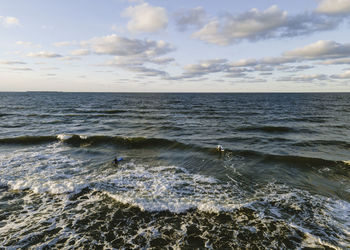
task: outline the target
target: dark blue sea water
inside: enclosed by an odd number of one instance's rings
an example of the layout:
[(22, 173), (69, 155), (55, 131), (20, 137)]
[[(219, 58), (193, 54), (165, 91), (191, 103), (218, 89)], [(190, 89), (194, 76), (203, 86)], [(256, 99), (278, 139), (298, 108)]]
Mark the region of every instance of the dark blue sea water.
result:
[[(350, 93), (308, 94), (200, 94), (44, 93), (26, 93), (0, 93), (0, 248), (122, 248), (188, 249), (201, 248), (217, 249), (248, 248), (291, 249), (296, 248), (350, 249)], [(116, 167), (112, 162), (116, 156), (124, 158)], [(225, 151), (216, 151), (217, 145), (222, 145)]]

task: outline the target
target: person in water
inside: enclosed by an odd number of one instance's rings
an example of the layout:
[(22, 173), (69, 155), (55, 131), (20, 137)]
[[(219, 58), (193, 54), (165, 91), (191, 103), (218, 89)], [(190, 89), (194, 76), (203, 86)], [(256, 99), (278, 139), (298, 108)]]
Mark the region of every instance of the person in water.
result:
[(216, 148), (217, 153), (218, 151), (219, 157), (220, 159), (224, 154), (224, 148), (220, 145), (219, 144)]
[(115, 157), (114, 161), (113, 159), (113, 164), (118, 165), (119, 162), (123, 160), (123, 158), (121, 157), (117, 158), (119, 157)]
[(224, 152), (224, 148), (220, 145), (218, 145), (216, 149), (218, 152), (223, 153)]
[(113, 159), (113, 164), (118, 165), (118, 160), (116, 156), (114, 160)]

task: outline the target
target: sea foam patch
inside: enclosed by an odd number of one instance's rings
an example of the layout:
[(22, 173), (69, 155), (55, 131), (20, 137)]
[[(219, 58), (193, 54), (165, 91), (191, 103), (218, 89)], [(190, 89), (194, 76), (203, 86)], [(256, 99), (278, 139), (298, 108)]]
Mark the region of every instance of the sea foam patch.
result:
[(63, 154), (64, 148), (57, 143), (47, 146), (22, 149), (14, 151), (11, 155), (7, 154), (0, 154), (0, 183), (4, 184), (12, 189), (19, 190), (29, 189), (35, 192), (40, 193), (47, 192), (55, 194), (73, 192), (85, 186), (84, 178), (80, 176), (84, 171), (81, 167), (82, 165), (81, 161), (69, 157)]
[(240, 202), (241, 194), (234, 192), (235, 188), (230, 188), (228, 184), (222, 183), (212, 177), (189, 173), (186, 169), (174, 166), (150, 166), (132, 163), (123, 164), (123, 167), (116, 169), (109, 169), (99, 181), (99, 185), (96, 185), (95, 188), (103, 187), (107, 194), (119, 202), (136, 206), (145, 211), (158, 211), (167, 210), (171, 212), (180, 213), (192, 208), (207, 211), (215, 212), (223, 210), (233, 210)]
[[(333, 244), (322, 242), (320, 234), (330, 242), (335, 242), (346, 249), (350, 244), (347, 239), (349, 235), (350, 220), (350, 216), (348, 212), (350, 208), (350, 203), (346, 201), (318, 195), (314, 195), (304, 190), (289, 187), (288, 185), (273, 183), (269, 183), (261, 189), (256, 192), (249, 207), (259, 212), (260, 218), (267, 218), (271, 216), (288, 222), (290, 226), (296, 228), (306, 234), (307, 236), (304, 242), (306, 246), (319, 247), (325, 244), (337, 249), (337, 247)], [(333, 233), (337, 230), (337, 234)], [(304, 219), (306, 218), (313, 218), (311, 219)], [(329, 229), (334, 229), (333, 231)]]
[(74, 137), (75, 136), (79, 137), (80, 139), (84, 140), (88, 138), (86, 135), (82, 135), (66, 134), (59, 134), (58, 136), (57, 134), (57, 139), (61, 141), (65, 141), (70, 139)]

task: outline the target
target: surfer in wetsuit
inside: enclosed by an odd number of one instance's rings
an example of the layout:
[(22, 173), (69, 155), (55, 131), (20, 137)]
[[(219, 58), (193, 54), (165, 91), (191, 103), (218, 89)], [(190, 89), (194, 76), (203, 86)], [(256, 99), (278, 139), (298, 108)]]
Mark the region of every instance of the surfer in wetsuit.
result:
[(220, 145), (219, 144), (216, 148), (216, 150), (219, 154), (220, 159), (224, 154), (224, 150), (225, 151), (223, 147)]
[(223, 153), (224, 152), (224, 148), (220, 145), (218, 145), (216, 149), (218, 152)]
[(114, 160), (113, 159), (113, 164), (118, 165), (118, 161), (116, 156)]
[(121, 157), (117, 158), (119, 157), (115, 157), (114, 161), (113, 159), (113, 164), (117, 166), (119, 162), (123, 160), (123, 158)]

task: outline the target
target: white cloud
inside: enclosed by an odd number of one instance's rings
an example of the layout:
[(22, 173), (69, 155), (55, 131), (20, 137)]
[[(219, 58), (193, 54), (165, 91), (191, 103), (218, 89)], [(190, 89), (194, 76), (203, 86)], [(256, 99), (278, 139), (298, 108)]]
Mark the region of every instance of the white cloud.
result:
[(272, 72), (262, 72), (258, 75), (265, 76), (269, 76), (273, 74)]
[(345, 58), (333, 59), (327, 60), (320, 62), (321, 64), (328, 65), (346, 64), (350, 64), (350, 58), (348, 57), (349, 58)]
[(175, 48), (170, 44), (161, 40), (159, 41), (148, 40), (132, 39), (121, 37), (117, 35), (113, 34), (108, 36), (100, 37), (93, 38), (88, 41), (83, 41), (81, 45), (90, 47), (93, 52), (97, 54), (113, 55), (121, 57), (128, 57), (128, 59), (137, 59), (149, 61), (149, 60), (154, 59), (162, 55), (166, 54), (175, 50)]
[(133, 72), (141, 73), (144, 76), (152, 76), (150, 77), (158, 76), (167, 77), (168, 75), (168, 73), (162, 70), (159, 70), (145, 67), (139, 66), (131, 66), (133, 67), (128, 67), (127, 69)]
[(75, 50), (70, 53), (72, 56), (83, 56), (88, 55), (90, 54), (90, 50), (86, 49), (77, 49), (79, 50)]
[(258, 65), (254, 67), (254, 71), (273, 71), (274, 69), (275, 68), (268, 65), (261, 64), (259, 65)]
[(314, 68), (314, 66), (306, 65), (301, 65), (294, 67), (294, 69), (299, 70), (304, 70)]
[[(278, 57), (265, 57), (258, 59), (249, 58), (236, 61), (230, 61), (223, 59), (202, 60), (197, 63), (185, 65), (183, 68), (183, 73), (177, 76), (171, 77), (168, 79), (179, 80), (202, 77), (211, 74), (225, 73), (222, 78), (238, 78), (242, 77), (247, 78), (256, 78), (255, 75), (260, 74), (266, 76), (274, 75), (270, 72), (289, 72), (293, 73), (303, 71), (314, 68), (314, 65), (308, 65), (307, 62), (312, 62), (317, 61), (318, 64), (343, 64), (350, 63), (350, 44), (342, 44), (331, 41), (319, 41), (285, 53)], [(314, 81), (316, 80), (321, 81), (329, 79), (329, 77), (323, 74), (313, 74), (309, 75), (295, 75), (278, 78), (277, 81), (292, 81), (299, 82)], [(348, 74), (341, 74), (339, 75), (334, 75), (333, 78), (347, 78)], [(260, 72), (269, 72), (262, 74)]]
[(150, 40), (133, 39), (122, 37), (115, 34), (107, 36), (101, 37), (96, 37), (89, 40), (81, 42), (81, 45), (86, 49), (88, 49), (94, 53), (100, 55), (113, 55), (114, 59), (107, 61), (106, 66), (117, 67), (142, 74), (148, 76), (153, 75), (163, 76), (167, 75), (164, 70), (155, 69), (143, 66), (147, 64), (165, 65), (175, 60), (170, 57), (162, 57), (165, 55), (175, 50), (175, 48), (170, 44), (162, 40), (158, 41)]
[(252, 71), (253, 70), (258, 71), (272, 71), (273, 67), (271, 66), (279, 66), (285, 64), (297, 62), (295, 58), (284, 57), (282, 56), (280, 57), (266, 57), (259, 59), (243, 59), (236, 61), (228, 63), (228, 65), (234, 68), (235, 68), (246, 67), (244, 68), (250, 67)]
[(27, 41), (17, 41), (16, 44), (17, 45), (25, 47), (41, 48), (42, 46), (39, 44), (35, 44), (31, 42)]
[(16, 17), (6, 16), (0, 16), (0, 24), (3, 26), (9, 28), (7, 27), (20, 26), (20, 22), (19, 19), (15, 18)]
[(233, 73), (235, 72), (231, 73), (230, 73), (225, 76), (228, 78), (247, 78), (247, 75), (244, 73), (239, 73), (241, 72)]
[(350, 70), (348, 70), (343, 73), (336, 75), (332, 75), (331, 78), (338, 79), (350, 79)]
[(305, 59), (314, 60), (327, 59), (338, 58), (349, 57), (350, 55), (350, 43), (346, 44), (341, 44), (334, 41), (327, 41), (321, 40), (311, 44), (307, 45), (307, 46), (290, 51), (285, 53), (284, 55), (288, 57), (295, 57)]
[(16, 44), (19, 45), (28, 47), (32, 45), (34, 44), (31, 42), (21, 41), (17, 41)]
[(230, 66), (237, 67), (241, 67), (254, 66), (258, 64), (258, 61), (255, 59), (243, 59), (230, 63)]
[(149, 60), (149, 62), (156, 64), (164, 65), (174, 61), (176, 59), (168, 57), (164, 57), (162, 58), (154, 58)]
[[(321, 61), (320, 64), (326, 64), (321, 62), (327, 62), (327, 64), (340, 64), (350, 63), (350, 44), (342, 44), (331, 41), (318, 41), (318, 42), (287, 52), (278, 57), (266, 57), (258, 59), (243, 59), (236, 61), (229, 61), (225, 59), (203, 60), (198, 63), (185, 65), (183, 69), (183, 73), (179, 76), (171, 78), (174, 79), (197, 78), (210, 74), (219, 73), (226, 73), (225, 77), (251, 77), (252, 74), (259, 72), (270, 72), (274, 71), (279, 72), (298, 72), (314, 68), (314, 65), (299, 64), (303, 62), (314, 61)], [(324, 80), (328, 79), (327, 75), (319, 74), (312, 75), (290, 76), (278, 79), (280, 81), (295, 81), (299, 82), (303, 81)], [(335, 57), (337, 59), (330, 60)], [(272, 74), (265, 74), (268, 76)]]
[(210, 60), (204, 60), (197, 64), (189, 64), (184, 66), (184, 69), (183, 78), (187, 78), (198, 77), (208, 74), (213, 73), (223, 72), (227, 70), (227, 60), (225, 59), (212, 59)]
[(17, 71), (32, 71), (32, 69), (27, 67), (22, 67), (20, 68), (16, 67), (12, 67), (14, 68), (9, 68), (10, 70)]
[(204, 9), (201, 7), (197, 7), (192, 9), (186, 10), (177, 11), (174, 15), (175, 20), (178, 30), (183, 31), (187, 30), (189, 26), (194, 26), (198, 28), (199, 28), (204, 25), (206, 17), (206, 13)]
[(272, 35), (272, 37), (292, 37), (309, 35), (316, 32), (331, 30), (337, 28), (339, 24), (343, 21), (343, 17), (331, 16), (326, 16), (321, 14), (315, 13), (309, 13), (305, 12), (294, 16), (288, 16), (288, 21), (282, 26), (276, 29), (277, 35)]
[[(184, 71), (182, 76), (175, 77), (176, 79), (191, 78), (201, 77), (208, 74), (217, 73), (228, 73), (224, 76), (231, 78), (247, 77), (246, 73), (251, 72), (251, 73), (258, 72), (274, 71), (277, 65), (282, 65), (282, 64), (295, 62), (295, 59), (280, 57), (270, 57), (272, 58), (252, 59), (243, 59), (236, 61), (230, 62), (225, 59), (221, 59), (203, 60), (196, 64), (189, 64), (184, 66)], [(291, 69), (291, 66), (286, 67)]]
[(226, 45), (231, 44), (240, 39), (255, 39), (259, 36), (263, 36), (272, 30), (283, 25), (287, 20), (287, 12), (279, 10), (277, 6), (272, 6), (264, 11), (260, 11), (257, 9), (253, 9), (237, 16), (228, 16), (221, 22), (217, 19), (211, 21), (200, 30), (194, 33), (192, 37), (212, 43), (220, 45)]
[(46, 51), (42, 51), (37, 53), (30, 52), (32, 53), (27, 54), (27, 57), (38, 58), (55, 58), (62, 57), (61, 55), (56, 53)]
[(246, 78), (243, 80), (238, 80), (240, 81), (235, 83), (264, 83), (268, 81), (264, 78), (260, 78), (258, 77), (256, 78)]
[(345, 14), (350, 13), (350, 0), (321, 0), (316, 10), (317, 12), (332, 15)]
[(166, 28), (168, 24), (168, 17), (165, 9), (161, 7), (156, 7), (152, 6), (147, 3), (145, 3), (135, 6), (128, 7), (122, 14), (123, 17), (131, 18), (127, 26), (129, 31), (136, 33), (143, 32), (156, 32), (162, 30)]
[(275, 65), (279, 65), (287, 63), (292, 63), (296, 61), (296, 59), (295, 58), (283, 57), (265, 57), (260, 60), (260, 63), (263, 64), (272, 66)]
[(314, 66), (306, 65), (290, 66), (285, 65), (282, 65), (277, 67), (277, 68), (279, 71), (290, 72), (294, 72), (292, 73), (303, 71), (314, 68)]
[(209, 74), (220, 73), (227, 73), (224, 77), (235, 78), (243, 77), (247, 76), (243, 72), (253, 71), (251, 69), (243, 68), (240, 66), (234, 67), (235, 63), (231, 63), (224, 59), (212, 59), (208, 60), (203, 60), (198, 63), (194, 64), (189, 64), (184, 66), (182, 75), (174, 77), (171, 77), (171, 79), (176, 80), (202, 77)]
[(253, 9), (247, 12), (236, 15), (228, 13), (221, 18), (216, 18), (211, 20), (202, 28), (198, 31), (192, 34), (192, 37), (202, 40), (206, 42), (224, 46), (239, 42), (245, 39), (247, 40), (254, 41), (264, 39), (287, 37), (292, 37), (306, 35), (316, 32), (335, 29), (340, 24), (344, 17), (328, 16), (316, 13), (304, 13), (292, 16), (288, 16), (287, 12), (281, 10), (275, 5), (263, 11), (257, 9)]
[(0, 61), (0, 64), (12, 65), (16, 65), (21, 64), (19, 65), (27, 64), (25, 62), (19, 61)]
[(277, 81), (288, 82), (288, 81), (297, 82), (310, 82), (316, 80), (320, 81), (327, 80), (329, 79), (327, 75), (321, 74), (315, 74), (311, 75), (307, 75), (293, 76), (282, 77), (277, 79)]

